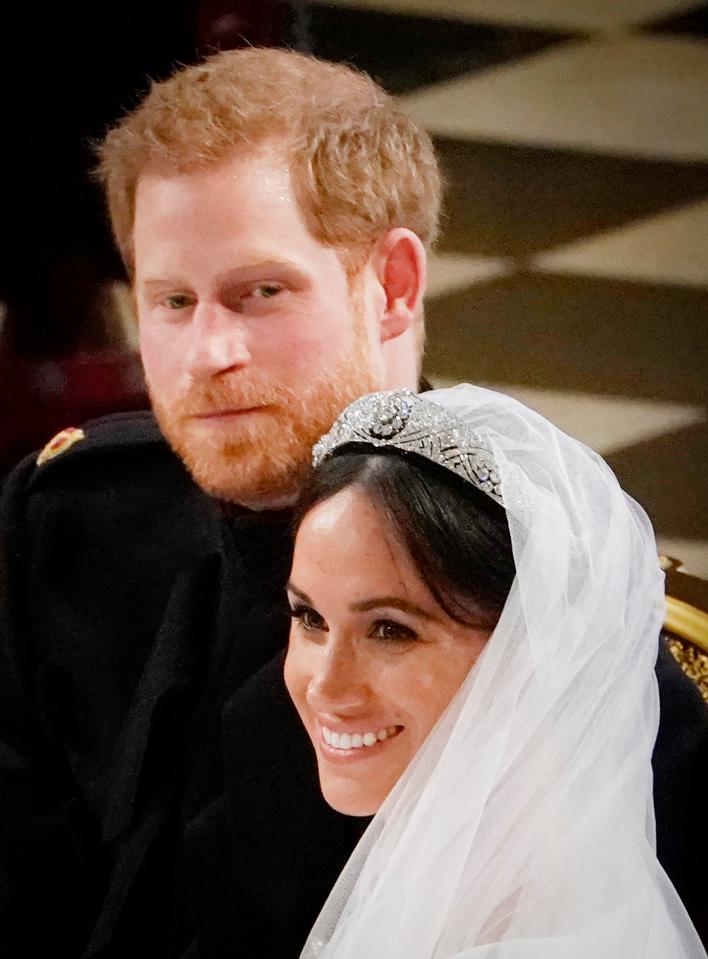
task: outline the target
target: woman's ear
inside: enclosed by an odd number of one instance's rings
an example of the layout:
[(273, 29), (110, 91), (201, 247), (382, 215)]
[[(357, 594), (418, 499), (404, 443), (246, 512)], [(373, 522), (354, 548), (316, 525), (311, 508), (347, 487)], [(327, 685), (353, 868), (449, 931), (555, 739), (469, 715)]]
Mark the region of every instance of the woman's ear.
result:
[(379, 243), (376, 253), (376, 266), (378, 277), (385, 295), (385, 304), (380, 323), (380, 339), (382, 343), (398, 337), (412, 327), (419, 314), (425, 289), (427, 270), (427, 260), (425, 248), (418, 235), (406, 228), (394, 228), (386, 233)]

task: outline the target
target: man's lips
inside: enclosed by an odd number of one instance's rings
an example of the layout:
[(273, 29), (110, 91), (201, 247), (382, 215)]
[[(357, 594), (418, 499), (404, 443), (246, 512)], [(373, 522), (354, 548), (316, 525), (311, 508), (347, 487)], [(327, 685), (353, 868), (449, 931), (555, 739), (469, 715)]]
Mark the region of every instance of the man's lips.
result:
[(266, 404), (256, 406), (213, 409), (191, 414), (191, 418), (202, 421), (217, 420), (221, 420), (239, 417), (248, 414), (265, 411), (269, 408)]

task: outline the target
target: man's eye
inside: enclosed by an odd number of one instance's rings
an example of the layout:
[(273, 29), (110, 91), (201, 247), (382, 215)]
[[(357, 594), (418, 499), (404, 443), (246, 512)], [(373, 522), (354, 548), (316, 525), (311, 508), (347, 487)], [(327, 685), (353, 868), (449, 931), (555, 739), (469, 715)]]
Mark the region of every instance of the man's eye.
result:
[(169, 310), (181, 310), (191, 305), (192, 298), (185, 294), (175, 294), (167, 296), (163, 301), (163, 303)]
[(381, 642), (393, 644), (399, 643), (412, 642), (418, 639), (416, 632), (410, 628), (402, 624), (392, 620), (378, 620), (373, 625), (370, 635), (372, 638)]
[(258, 298), (264, 298), (262, 299), (272, 298), (278, 295), (284, 289), (282, 285), (272, 283), (264, 283), (253, 288), (252, 295)]
[(296, 607), (290, 607), (290, 616), (304, 629), (308, 631), (323, 631), (327, 629), (325, 621), (316, 611), (309, 607), (305, 606), (298, 606)]

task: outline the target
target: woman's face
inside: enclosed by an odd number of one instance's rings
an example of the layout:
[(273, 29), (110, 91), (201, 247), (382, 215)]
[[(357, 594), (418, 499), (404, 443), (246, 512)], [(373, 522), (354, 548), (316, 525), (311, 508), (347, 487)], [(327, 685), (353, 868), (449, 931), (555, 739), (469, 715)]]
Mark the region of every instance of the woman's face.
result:
[(309, 511), (298, 530), (288, 594), (293, 616), (285, 672), (286, 685), (316, 750), (321, 788), (327, 803), (344, 814), (359, 816), (375, 813), (452, 698), (483, 647), (489, 633), (464, 626), (449, 617), (431, 595), (396, 536), (363, 492), (351, 486)]

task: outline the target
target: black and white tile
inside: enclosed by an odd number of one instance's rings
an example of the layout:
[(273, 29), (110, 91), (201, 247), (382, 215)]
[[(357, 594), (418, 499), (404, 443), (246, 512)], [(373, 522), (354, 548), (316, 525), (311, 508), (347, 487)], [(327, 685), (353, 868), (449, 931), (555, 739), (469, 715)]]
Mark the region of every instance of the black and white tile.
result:
[(429, 271), (427, 372), (435, 384), (469, 380), (505, 390), (534, 407), (605, 455), (626, 488), (645, 505), (655, 524), (661, 549), (682, 559), (689, 572), (708, 578), (708, 500), (705, 495), (708, 431), (708, 4), (671, 0), (423, 0), (325, 0), (309, 6), (314, 53), (359, 64), (402, 98), (406, 110), (433, 134), (448, 183), (444, 233)]

